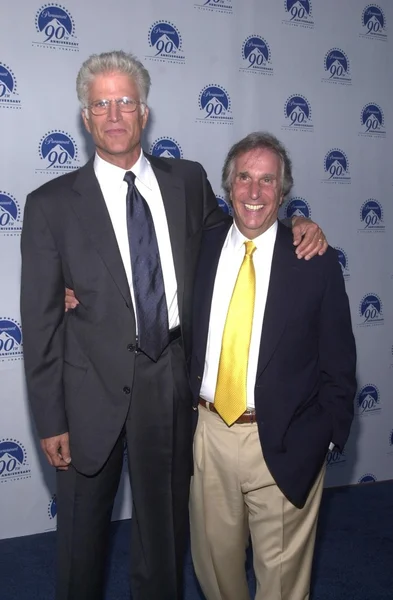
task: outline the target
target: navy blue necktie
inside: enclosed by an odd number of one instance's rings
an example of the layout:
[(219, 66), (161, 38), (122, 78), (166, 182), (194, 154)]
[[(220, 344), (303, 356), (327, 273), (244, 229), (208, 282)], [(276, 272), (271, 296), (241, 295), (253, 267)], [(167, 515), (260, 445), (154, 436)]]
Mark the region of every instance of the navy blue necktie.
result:
[(167, 306), (159, 250), (153, 220), (148, 204), (138, 190), (135, 184), (135, 174), (128, 170), (123, 178), (128, 183), (127, 200), (127, 223), (132, 269), (132, 275), (138, 327), (138, 347), (153, 360), (157, 361), (162, 352), (169, 342), (169, 330)]

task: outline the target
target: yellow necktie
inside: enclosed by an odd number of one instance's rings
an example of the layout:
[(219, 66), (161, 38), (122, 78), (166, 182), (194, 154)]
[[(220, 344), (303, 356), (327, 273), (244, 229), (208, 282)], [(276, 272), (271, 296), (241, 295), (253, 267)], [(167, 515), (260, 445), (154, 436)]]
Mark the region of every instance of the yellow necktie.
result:
[(251, 336), (255, 297), (255, 273), (252, 255), (256, 247), (252, 241), (245, 242), (246, 252), (241, 266), (238, 275), (229, 306), (223, 334), (216, 389), (214, 401), (214, 406), (224, 421), (230, 426), (244, 413), (247, 407), (247, 374), (249, 351)]

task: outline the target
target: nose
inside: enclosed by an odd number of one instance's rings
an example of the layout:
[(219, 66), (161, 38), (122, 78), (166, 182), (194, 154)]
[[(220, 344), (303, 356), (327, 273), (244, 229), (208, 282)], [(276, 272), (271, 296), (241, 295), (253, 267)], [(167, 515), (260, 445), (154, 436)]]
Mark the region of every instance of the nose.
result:
[(108, 120), (112, 121), (113, 122), (117, 122), (121, 117), (121, 113), (117, 103), (116, 102), (112, 100), (109, 105), (108, 112)]
[(258, 199), (260, 195), (260, 189), (259, 182), (257, 181), (253, 181), (250, 183), (250, 187), (249, 191), (250, 197), (254, 200)]

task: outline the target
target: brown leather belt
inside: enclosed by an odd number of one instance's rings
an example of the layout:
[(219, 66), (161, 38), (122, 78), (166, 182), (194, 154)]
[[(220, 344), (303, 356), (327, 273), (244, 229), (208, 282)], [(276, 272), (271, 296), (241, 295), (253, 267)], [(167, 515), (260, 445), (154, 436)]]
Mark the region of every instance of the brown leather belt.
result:
[[(255, 409), (248, 409), (234, 422), (239, 424), (248, 423), (256, 423), (256, 414)], [(215, 407), (213, 403), (205, 400), (199, 397), (199, 405), (203, 406), (207, 410), (219, 414)]]

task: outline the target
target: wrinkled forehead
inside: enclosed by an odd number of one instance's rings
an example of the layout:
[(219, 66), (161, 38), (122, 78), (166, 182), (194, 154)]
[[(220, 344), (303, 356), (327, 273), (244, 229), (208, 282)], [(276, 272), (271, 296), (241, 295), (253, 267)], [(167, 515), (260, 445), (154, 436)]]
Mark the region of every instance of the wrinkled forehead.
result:
[(119, 97), (128, 96), (139, 100), (139, 92), (137, 84), (133, 77), (127, 74), (116, 71), (97, 74), (93, 77), (88, 86), (88, 93), (89, 99)]
[(244, 172), (259, 174), (260, 173), (269, 173), (275, 175), (281, 175), (283, 165), (281, 157), (273, 149), (261, 147), (262, 148), (256, 148), (242, 153), (236, 157), (234, 165), (235, 169), (235, 173)]

